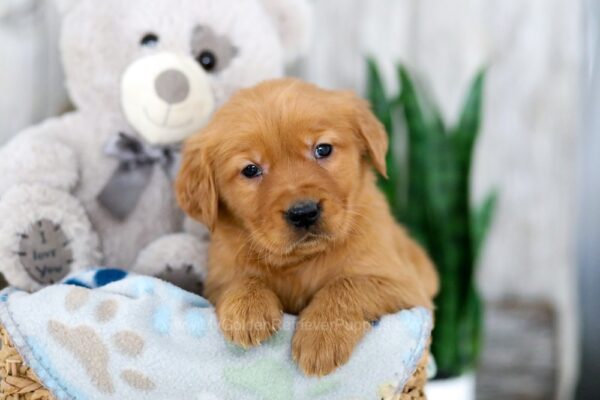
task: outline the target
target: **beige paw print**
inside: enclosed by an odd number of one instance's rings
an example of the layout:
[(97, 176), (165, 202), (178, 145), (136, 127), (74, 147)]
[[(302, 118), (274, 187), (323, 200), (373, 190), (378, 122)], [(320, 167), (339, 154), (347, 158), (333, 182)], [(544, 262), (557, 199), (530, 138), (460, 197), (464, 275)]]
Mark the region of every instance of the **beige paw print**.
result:
[[(115, 394), (115, 386), (110, 371), (109, 365), (111, 350), (132, 360), (138, 357), (143, 353), (145, 344), (144, 339), (134, 331), (120, 331), (111, 336), (112, 346), (106, 344), (102, 337), (92, 327), (83, 325), (71, 328), (60, 322), (51, 320), (48, 324), (48, 331), (57, 343), (74, 356), (84, 369), (94, 385), (102, 394)], [(157, 387), (151, 379), (135, 369), (125, 369), (120, 373), (119, 377), (126, 385), (140, 392), (150, 392)], [(90, 296), (90, 289), (74, 287), (65, 298), (65, 309), (71, 313), (75, 313), (83, 308), (88, 303)], [(100, 303), (94, 308), (94, 317), (98, 323), (107, 323), (113, 320), (118, 312), (119, 304), (114, 298)]]

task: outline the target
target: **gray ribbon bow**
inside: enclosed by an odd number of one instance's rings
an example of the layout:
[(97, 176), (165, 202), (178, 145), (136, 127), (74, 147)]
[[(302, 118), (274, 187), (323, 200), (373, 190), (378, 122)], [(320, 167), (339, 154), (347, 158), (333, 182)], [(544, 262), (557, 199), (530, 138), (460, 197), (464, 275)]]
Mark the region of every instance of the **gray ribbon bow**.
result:
[(147, 144), (139, 139), (121, 132), (108, 142), (104, 154), (118, 159), (120, 164), (97, 198), (98, 202), (115, 218), (122, 221), (126, 219), (135, 208), (140, 199), (143, 192), (149, 183), (155, 166), (159, 165), (171, 179), (172, 178), (176, 163), (176, 159), (180, 149), (179, 145), (160, 146), (154, 147)]

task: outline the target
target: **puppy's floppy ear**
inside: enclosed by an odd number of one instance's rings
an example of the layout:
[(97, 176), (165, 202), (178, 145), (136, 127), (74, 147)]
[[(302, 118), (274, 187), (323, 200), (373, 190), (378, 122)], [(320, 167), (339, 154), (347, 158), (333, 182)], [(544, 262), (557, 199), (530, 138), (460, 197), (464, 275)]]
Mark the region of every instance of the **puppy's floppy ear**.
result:
[(184, 148), (182, 164), (176, 180), (176, 194), (179, 205), (189, 216), (201, 222), (213, 231), (216, 223), (218, 211), (218, 194), (215, 182), (214, 174), (208, 154), (210, 154), (203, 145), (202, 141), (196, 138), (193, 138), (187, 142)]
[(384, 126), (375, 116), (371, 110), (370, 104), (364, 100), (354, 96), (356, 122), (359, 134), (365, 142), (368, 154), (374, 167), (383, 176), (387, 179), (387, 172), (386, 157), (389, 145), (388, 136)]

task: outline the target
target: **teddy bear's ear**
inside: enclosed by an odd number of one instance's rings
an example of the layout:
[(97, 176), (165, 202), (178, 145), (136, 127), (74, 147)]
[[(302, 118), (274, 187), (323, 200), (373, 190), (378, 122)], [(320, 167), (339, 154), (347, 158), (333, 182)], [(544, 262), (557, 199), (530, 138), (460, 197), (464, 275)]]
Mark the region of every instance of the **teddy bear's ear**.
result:
[(312, 34), (312, 25), (313, 21), (312, 8), (308, 0), (260, 0), (266, 8), (268, 14), (272, 17), (281, 38), (285, 51), (286, 61), (290, 63), (294, 62), (308, 51)]
[(54, 2), (58, 11), (61, 16), (63, 16), (69, 12), (80, 0), (54, 0)]

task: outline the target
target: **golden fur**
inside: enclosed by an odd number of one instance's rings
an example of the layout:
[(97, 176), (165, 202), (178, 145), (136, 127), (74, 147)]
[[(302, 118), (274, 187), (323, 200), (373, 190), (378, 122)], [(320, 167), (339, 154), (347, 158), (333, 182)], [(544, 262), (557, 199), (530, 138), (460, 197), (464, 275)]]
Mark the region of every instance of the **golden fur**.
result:
[[(230, 340), (245, 347), (257, 345), (270, 337), (280, 326), (283, 312), (298, 314), (299, 320), (293, 340), (293, 356), (308, 375), (326, 375), (347, 361), (356, 345), (370, 328), (370, 323), (384, 315), (415, 306), (432, 307), (432, 299), (438, 289), (437, 275), (427, 255), (394, 221), (384, 197), (377, 187), (372, 165), (385, 176), (385, 157), (388, 145), (386, 134), (366, 103), (350, 93), (330, 91), (293, 79), (265, 82), (254, 88), (241, 91), (223, 106), (206, 129), (186, 143), (182, 167), (176, 186), (179, 203), (187, 213), (210, 227), (212, 235), (205, 295), (215, 304), (223, 333)], [(313, 199), (322, 205), (323, 215), (317, 232), (303, 233), (291, 228), (282, 216), (290, 205), (302, 199)], [(335, 146), (331, 157), (321, 160), (314, 158), (313, 148), (322, 142)], [(250, 163), (260, 165), (265, 172), (260, 178), (248, 179), (240, 173)]]

